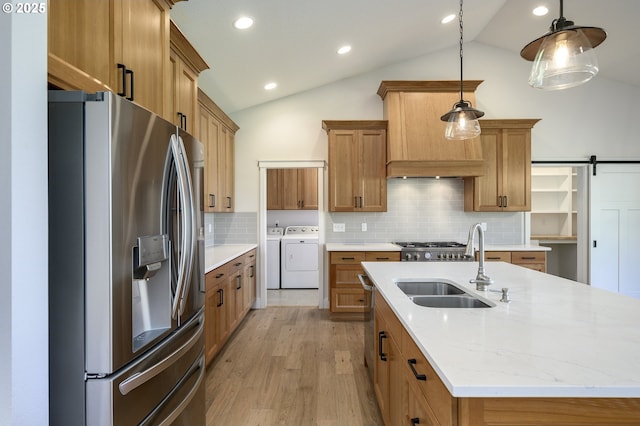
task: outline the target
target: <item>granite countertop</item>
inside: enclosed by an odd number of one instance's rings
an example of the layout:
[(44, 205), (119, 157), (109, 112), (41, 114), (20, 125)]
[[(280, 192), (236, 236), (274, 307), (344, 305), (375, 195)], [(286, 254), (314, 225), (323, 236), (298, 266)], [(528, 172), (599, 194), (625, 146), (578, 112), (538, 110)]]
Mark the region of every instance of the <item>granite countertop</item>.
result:
[(237, 257), (240, 256), (257, 247), (257, 244), (228, 244), (224, 245), (218, 245), (205, 248), (205, 274), (216, 268), (223, 265)]
[[(488, 292), (478, 292), (468, 281), (477, 274), (478, 262), (364, 262), (363, 267), (377, 288), (376, 296), (386, 300), (451, 393), (455, 397), (640, 397), (640, 300), (595, 288), (561, 278), (501, 262), (486, 264), (486, 273), (495, 281)], [(411, 279), (426, 278), (447, 279), (495, 303), (496, 307), (475, 309), (449, 309), (421, 307), (413, 303), (397, 286), (394, 280), (399, 278)], [(512, 302), (508, 304), (499, 301), (501, 287), (508, 287)]]

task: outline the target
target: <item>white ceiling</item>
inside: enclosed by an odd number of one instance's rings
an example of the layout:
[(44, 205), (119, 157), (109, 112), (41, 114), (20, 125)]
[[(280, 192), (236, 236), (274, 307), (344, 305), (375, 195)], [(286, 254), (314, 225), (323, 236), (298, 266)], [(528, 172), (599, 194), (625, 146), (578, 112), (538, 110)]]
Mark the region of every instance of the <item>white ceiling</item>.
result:
[[(229, 113), (375, 69), (457, 45), (459, 34), (458, 20), (444, 26), (440, 21), (445, 15), (458, 12), (459, 0), (325, 0), (321, 1), (279, 0), (189, 0), (175, 5), (171, 12), (172, 18), (211, 67), (200, 75), (199, 85), (222, 109)], [(609, 36), (596, 50), (602, 76), (640, 87), (640, 0), (565, 0), (564, 16), (579, 25), (603, 27)], [(478, 42), (511, 51), (517, 56), (523, 46), (546, 32), (553, 19), (559, 17), (559, 0), (465, 0), (464, 5), (464, 40)], [(234, 29), (231, 21), (242, 15), (254, 17), (255, 25), (245, 32)], [(536, 17), (531, 12), (537, 5), (546, 5), (550, 12), (545, 17)], [(335, 51), (343, 44), (353, 45), (353, 51), (340, 57)], [(269, 81), (278, 81), (278, 88), (269, 93), (262, 88)], [(458, 70), (452, 70), (451, 79), (456, 79)]]

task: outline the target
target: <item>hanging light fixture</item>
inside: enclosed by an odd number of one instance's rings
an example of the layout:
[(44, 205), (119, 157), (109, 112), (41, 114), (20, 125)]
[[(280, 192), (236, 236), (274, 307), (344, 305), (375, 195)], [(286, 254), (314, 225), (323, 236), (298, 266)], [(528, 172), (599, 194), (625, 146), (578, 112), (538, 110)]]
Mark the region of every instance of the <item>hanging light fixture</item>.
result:
[(520, 53), (523, 58), (530, 61), (534, 61), (528, 83), (533, 87), (545, 90), (558, 90), (573, 87), (587, 82), (597, 74), (599, 69), (597, 59), (593, 49), (599, 45), (606, 39), (607, 35), (603, 28), (577, 26), (563, 16), (563, 0), (560, 0), (560, 17), (553, 20), (549, 32), (526, 45)]
[(470, 102), (463, 99), (463, 0), (460, 0), (459, 22), (460, 34), (459, 44), (460, 62), (460, 100), (454, 104), (452, 110), (441, 116), (441, 120), (447, 122), (445, 133), (445, 139), (458, 140), (470, 139), (480, 135), (481, 131), (478, 119), (484, 115), (484, 112), (478, 110), (473, 108)]

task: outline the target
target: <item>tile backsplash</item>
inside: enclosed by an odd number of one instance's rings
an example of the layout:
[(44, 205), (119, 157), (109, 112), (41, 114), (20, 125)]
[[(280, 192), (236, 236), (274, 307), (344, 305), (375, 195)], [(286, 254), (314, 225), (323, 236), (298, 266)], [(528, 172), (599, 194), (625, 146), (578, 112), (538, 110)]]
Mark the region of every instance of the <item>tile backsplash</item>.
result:
[[(463, 206), (464, 181), (458, 178), (411, 178), (409, 179), (389, 179), (387, 188), (388, 196), (388, 211), (379, 213), (328, 213), (326, 220), (326, 242), (380, 242), (403, 241), (447, 241), (466, 242), (469, 228), (474, 222), (487, 222), (486, 242), (492, 244), (523, 244), (523, 230), (524, 212), (491, 213), (465, 212)], [(345, 232), (333, 232), (333, 223), (345, 223)], [(367, 231), (362, 231), (362, 223), (366, 223)]]
[[(388, 242), (397, 241), (447, 241), (466, 242), (469, 228), (473, 223), (482, 222), (487, 223), (486, 240), (487, 244), (524, 244), (524, 212), (490, 213), (464, 212), (463, 207), (464, 182), (457, 178), (436, 179), (432, 178), (388, 179), (388, 211), (377, 213), (325, 213), (325, 241), (332, 243)], [(258, 243), (257, 212), (244, 212), (240, 213), (205, 213), (205, 246), (221, 244), (235, 244)], [(333, 223), (345, 224), (345, 232), (333, 232)], [(366, 223), (367, 231), (362, 231), (362, 223)]]

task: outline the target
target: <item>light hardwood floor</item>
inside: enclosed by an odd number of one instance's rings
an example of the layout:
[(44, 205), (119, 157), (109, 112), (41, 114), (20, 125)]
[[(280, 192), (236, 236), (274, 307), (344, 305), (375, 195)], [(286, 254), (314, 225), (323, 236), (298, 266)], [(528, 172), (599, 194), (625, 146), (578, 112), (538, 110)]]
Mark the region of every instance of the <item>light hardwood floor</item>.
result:
[(209, 367), (206, 380), (207, 426), (230, 425), (238, 426), (299, 425), (338, 426), (383, 425), (371, 382), (363, 362), (363, 322), (331, 322), (328, 311), (306, 307), (271, 307), (266, 309), (251, 311), (227, 344)]

